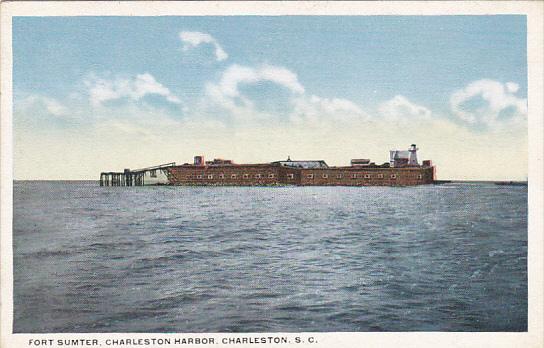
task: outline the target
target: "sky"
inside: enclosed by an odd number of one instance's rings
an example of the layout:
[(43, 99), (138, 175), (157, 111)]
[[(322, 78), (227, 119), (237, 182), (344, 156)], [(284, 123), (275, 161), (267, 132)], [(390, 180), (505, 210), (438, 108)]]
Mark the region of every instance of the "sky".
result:
[(323, 159), (330, 165), (348, 165), (351, 158), (369, 158), (378, 163), (388, 162), (389, 149), (406, 150), (412, 142), (419, 146), (418, 159), (433, 159), (439, 179), (492, 180), (524, 180), (527, 176), (527, 74), (526, 17), (520, 15), (494, 16), (294, 16), (30, 17), (13, 17), (13, 87), (14, 179), (98, 179), (101, 171), (119, 171), (171, 162), (192, 162), (193, 155), (231, 159), (238, 163), (262, 163), (286, 159)]

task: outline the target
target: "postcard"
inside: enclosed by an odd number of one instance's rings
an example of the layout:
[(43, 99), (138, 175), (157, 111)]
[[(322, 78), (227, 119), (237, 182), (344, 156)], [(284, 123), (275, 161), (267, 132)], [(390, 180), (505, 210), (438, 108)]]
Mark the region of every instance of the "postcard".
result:
[(543, 63), (543, 2), (137, 2), (10, 2), (2, 4), (1, 167), (1, 347), (436, 347), (542, 347), (543, 343)]

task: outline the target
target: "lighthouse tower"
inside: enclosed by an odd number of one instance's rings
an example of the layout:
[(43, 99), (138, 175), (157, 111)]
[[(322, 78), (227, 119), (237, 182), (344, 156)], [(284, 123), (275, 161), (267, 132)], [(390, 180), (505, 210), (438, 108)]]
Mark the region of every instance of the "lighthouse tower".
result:
[(411, 144), (411, 146), (408, 151), (409, 151), (409, 154), (408, 165), (412, 166), (417, 166), (419, 165), (417, 159), (417, 153), (418, 147), (417, 149), (416, 144)]

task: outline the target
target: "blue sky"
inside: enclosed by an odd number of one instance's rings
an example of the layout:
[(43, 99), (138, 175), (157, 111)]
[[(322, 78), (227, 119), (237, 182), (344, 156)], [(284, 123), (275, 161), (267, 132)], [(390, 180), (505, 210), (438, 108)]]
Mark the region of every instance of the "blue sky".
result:
[[(403, 148), (414, 142), (439, 165), (439, 176), (451, 178), (522, 178), (526, 176), (527, 109), (526, 16), (244, 16), (202, 17), (15, 17), (13, 21), (15, 178), (61, 178), (69, 171), (73, 178), (95, 178), (100, 171), (155, 164), (161, 161), (189, 161), (195, 152), (218, 157), (236, 156), (237, 161), (273, 161), (287, 156), (323, 158), (332, 164), (344, 164), (352, 157), (371, 156), (378, 162), (385, 161), (389, 148)], [(487, 160), (491, 157), (520, 164), (506, 171), (499, 166), (485, 171), (472, 164), (459, 169), (458, 161), (464, 158), (476, 162)], [(68, 165), (43, 151), (43, 143), (61, 151), (75, 162), (85, 157), (87, 165)], [(119, 153), (112, 154), (102, 143), (115, 143)], [(489, 148), (503, 147), (506, 142), (508, 150), (489, 155)], [(451, 154), (453, 148), (471, 154)], [(43, 171), (35, 170), (37, 161), (42, 164)]]

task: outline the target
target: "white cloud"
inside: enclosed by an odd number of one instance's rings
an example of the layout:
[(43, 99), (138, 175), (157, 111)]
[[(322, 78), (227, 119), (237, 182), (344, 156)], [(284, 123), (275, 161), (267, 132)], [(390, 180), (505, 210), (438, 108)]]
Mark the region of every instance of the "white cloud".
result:
[(222, 94), (228, 97), (237, 97), (241, 95), (238, 88), (240, 84), (254, 84), (263, 81), (270, 81), (286, 88), (295, 93), (299, 94), (304, 93), (304, 88), (299, 82), (296, 74), (283, 67), (266, 65), (256, 68), (242, 66), (234, 64), (229, 67), (223, 74), (219, 83), (217, 86)]
[(194, 48), (204, 43), (213, 45), (215, 49), (215, 55), (217, 61), (222, 61), (228, 58), (228, 55), (220, 45), (215, 38), (210, 35), (206, 33), (189, 31), (184, 31), (179, 34), (180, 38), (184, 44), (183, 49), (186, 51), (192, 48)]
[(507, 91), (510, 93), (516, 93), (519, 89), (519, 84), (512, 82), (507, 82), (506, 85)]
[(269, 81), (287, 89), (294, 95), (300, 95), (304, 93), (304, 88), (298, 80), (297, 75), (284, 67), (265, 65), (256, 68), (252, 67), (242, 66), (234, 64), (226, 69), (217, 83), (208, 83), (206, 86), (206, 96), (209, 102), (229, 111), (235, 118), (247, 120), (251, 118), (260, 119), (266, 118), (270, 116), (265, 113), (256, 111), (254, 107), (254, 103), (240, 92), (240, 85), (246, 84), (250, 85), (265, 81)]
[(68, 109), (63, 105), (61, 103), (54, 99), (48, 98), (43, 97), (42, 99), (45, 104), (47, 111), (51, 114), (57, 116), (64, 116), (68, 114)]
[[(369, 115), (358, 105), (352, 101), (342, 98), (329, 98), (305, 94), (305, 89), (298, 79), (297, 74), (284, 67), (267, 65), (255, 67), (242, 66), (234, 64), (227, 68), (216, 83), (209, 83), (206, 87), (206, 99), (203, 104), (213, 105), (221, 108), (224, 112), (211, 111), (223, 116), (230, 115), (233, 120), (247, 124), (253, 122), (257, 124), (273, 124), (281, 119), (299, 125), (305, 124), (318, 127), (327, 125), (332, 126), (339, 122), (345, 125), (351, 122), (358, 122), (370, 119)], [(285, 105), (282, 111), (271, 113), (255, 108), (255, 102), (245, 95), (239, 88), (243, 85), (254, 85), (264, 81), (273, 83), (290, 91), (287, 101), (282, 101)]]
[(368, 115), (356, 104), (346, 99), (338, 98), (323, 98), (313, 95), (310, 97), (298, 97), (293, 100), (294, 108), (290, 119), (297, 124), (302, 124), (307, 122), (314, 123), (319, 123), (331, 121), (334, 122), (347, 122), (368, 119)]
[(99, 106), (104, 102), (124, 98), (129, 98), (133, 100), (138, 100), (149, 94), (153, 94), (162, 96), (171, 103), (180, 104), (181, 100), (171, 92), (168, 88), (157, 82), (150, 73), (138, 74), (135, 78), (117, 78), (113, 80), (98, 78), (94, 76), (87, 78), (84, 82), (88, 89), (91, 104), (94, 106)]
[(58, 117), (65, 117), (69, 115), (69, 109), (64, 105), (57, 100), (53, 98), (41, 95), (30, 95), (23, 100), (18, 107), (26, 110), (36, 107), (43, 109), (47, 114)]
[[(471, 125), (490, 127), (499, 126), (505, 124), (514, 124), (527, 118), (527, 99), (518, 97), (514, 94), (519, 90), (519, 85), (513, 82), (502, 83), (497, 81), (487, 79), (483, 79), (472, 82), (462, 89), (455, 91), (450, 98), (450, 105), (452, 113), (459, 119)], [(503, 112), (508, 112), (508, 115), (504, 116)], [(472, 101), (477, 103), (470, 106)]]
[(390, 120), (404, 120), (409, 121), (415, 119), (429, 119), (433, 113), (429, 109), (423, 106), (413, 103), (405, 97), (401, 95), (397, 95), (391, 99), (381, 104), (378, 109), (381, 115), (385, 117)]

